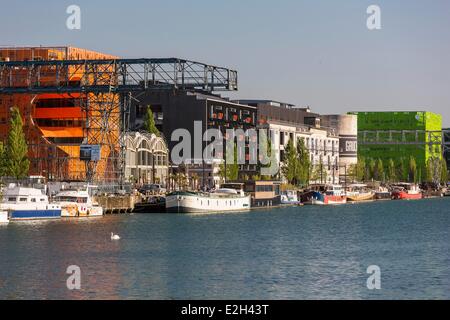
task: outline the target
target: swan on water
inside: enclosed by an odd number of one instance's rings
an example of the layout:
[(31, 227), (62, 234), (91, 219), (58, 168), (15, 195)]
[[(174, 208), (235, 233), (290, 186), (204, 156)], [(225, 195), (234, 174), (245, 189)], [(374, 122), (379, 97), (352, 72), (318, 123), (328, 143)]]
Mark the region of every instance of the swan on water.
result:
[(115, 234), (111, 232), (111, 240), (120, 240), (120, 236), (118, 235), (113, 235)]

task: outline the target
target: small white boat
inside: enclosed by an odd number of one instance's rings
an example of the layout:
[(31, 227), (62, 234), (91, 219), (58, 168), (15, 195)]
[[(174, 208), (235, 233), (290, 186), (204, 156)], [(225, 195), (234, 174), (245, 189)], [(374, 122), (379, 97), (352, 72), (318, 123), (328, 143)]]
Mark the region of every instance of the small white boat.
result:
[(6, 211), (0, 211), (0, 226), (1, 224), (5, 224), (9, 223), (9, 221), (8, 212)]
[(242, 211), (249, 210), (250, 208), (251, 200), (250, 195), (246, 195), (243, 191), (243, 184), (225, 184), (219, 189), (213, 192), (194, 192), (182, 191), (174, 192), (166, 196), (166, 211), (170, 213), (204, 213), (219, 212)]
[(61, 206), (62, 212), (61, 217), (96, 217), (103, 216), (103, 208), (94, 202), (89, 194), (88, 189), (84, 190), (65, 190), (58, 193), (55, 197), (55, 201)]
[(284, 205), (295, 205), (300, 204), (300, 202), (298, 198), (297, 191), (295, 190), (285, 190), (281, 195), (281, 204)]
[(0, 205), (0, 210), (9, 212), (9, 220), (24, 220), (47, 219), (55, 219), (61, 217), (61, 207), (55, 203), (49, 203), (47, 195), (43, 194), (41, 189), (29, 188), (12, 185), (3, 191), (3, 199)]

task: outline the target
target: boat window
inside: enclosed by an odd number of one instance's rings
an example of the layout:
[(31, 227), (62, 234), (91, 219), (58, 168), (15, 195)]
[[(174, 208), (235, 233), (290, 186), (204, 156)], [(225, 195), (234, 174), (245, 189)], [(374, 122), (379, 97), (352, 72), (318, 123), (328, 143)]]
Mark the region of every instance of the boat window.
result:
[(32, 198), (31, 201), (32, 202), (36, 202), (36, 198)]
[(41, 202), (45, 202), (45, 198), (41, 198), (40, 200)]
[(8, 201), (13, 202), (15, 202), (17, 198), (15, 197), (10, 197), (9, 196)]
[(19, 198), (19, 201), (22, 202), (27, 202), (27, 198)]
[(87, 198), (80, 197), (78, 198), (77, 199), (77, 203), (87, 203)]

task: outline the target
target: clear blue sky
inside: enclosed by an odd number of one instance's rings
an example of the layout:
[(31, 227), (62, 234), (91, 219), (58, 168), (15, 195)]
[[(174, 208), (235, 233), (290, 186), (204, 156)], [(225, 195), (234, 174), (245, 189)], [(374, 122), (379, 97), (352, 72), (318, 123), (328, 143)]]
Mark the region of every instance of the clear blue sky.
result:
[[(229, 0), (225, 1), (203, 0), (157, 0), (99, 1), (71, 0), (10, 1), (0, 0), (0, 45), (72, 45), (127, 57), (160, 57), (175, 56), (234, 68), (239, 71), (240, 91), (231, 97), (275, 99), (300, 105), (309, 105), (315, 111), (323, 113), (341, 113), (360, 110), (427, 110), (443, 113), (445, 126), (450, 126), (450, 0), (399, 0), (393, 1), (367, 0), (311, 0), (307, 1), (293, 0)], [(70, 31), (64, 26), (68, 15), (64, 12), (69, 4), (78, 4), (82, 10), (82, 30)], [(366, 9), (371, 4), (378, 4), (382, 11), (382, 31), (369, 31), (366, 27)]]

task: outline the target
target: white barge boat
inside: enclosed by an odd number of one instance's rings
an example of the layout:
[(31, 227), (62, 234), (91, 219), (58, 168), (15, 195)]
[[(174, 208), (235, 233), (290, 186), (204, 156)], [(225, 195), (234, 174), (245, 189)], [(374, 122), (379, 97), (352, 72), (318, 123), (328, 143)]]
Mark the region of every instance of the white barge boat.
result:
[(251, 200), (251, 196), (244, 193), (242, 184), (228, 184), (220, 186), (221, 188), (213, 192), (199, 192), (179, 191), (171, 193), (166, 196), (166, 212), (171, 213), (206, 213), (240, 211), (250, 210)]

